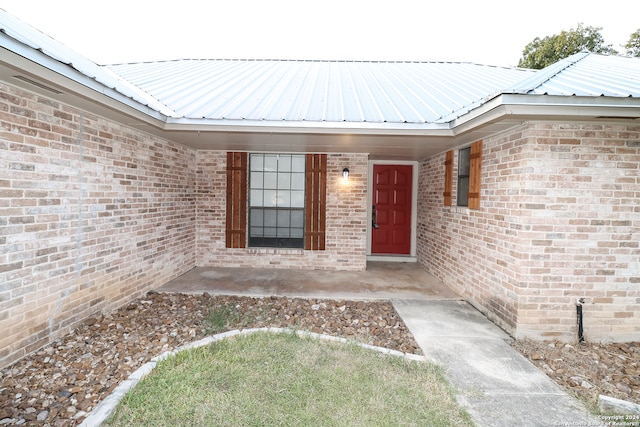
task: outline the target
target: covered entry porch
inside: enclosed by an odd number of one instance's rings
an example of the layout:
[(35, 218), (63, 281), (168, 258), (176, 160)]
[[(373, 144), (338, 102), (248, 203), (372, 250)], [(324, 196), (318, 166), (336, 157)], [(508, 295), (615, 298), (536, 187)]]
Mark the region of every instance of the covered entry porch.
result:
[(279, 296), (326, 299), (377, 300), (402, 299), (435, 300), (461, 300), (461, 297), (416, 263), (390, 262), (368, 262), (366, 271), (295, 270), (291, 269), (258, 268), (198, 267), (158, 288), (159, 292), (200, 293), (206, 292), (213, 295), (232, 295), (262, 297), (269, 296)]

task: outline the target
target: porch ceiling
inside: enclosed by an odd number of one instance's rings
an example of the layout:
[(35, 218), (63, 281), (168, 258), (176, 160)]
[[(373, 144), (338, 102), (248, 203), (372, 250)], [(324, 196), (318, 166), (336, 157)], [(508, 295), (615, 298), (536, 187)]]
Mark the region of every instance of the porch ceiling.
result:
[(456, 137), (449, 132), (438, 135), (408, 135), (389, 133), (366, 134), (343, 132), (330, 133), (270, 132), (212, 131), (208, 130), (200, 131), (162, 131), (147, 125), (140, 126), (145, 130), (171, 140), (196, 149), (204, 149), (230, 151), (265, 152), (288, 152), (367, 153), (371, 159), (406, 160), (418, 161), (447, 150), (485, 137), (496, 131), (513, 125), (515, 123), (500, 123)]

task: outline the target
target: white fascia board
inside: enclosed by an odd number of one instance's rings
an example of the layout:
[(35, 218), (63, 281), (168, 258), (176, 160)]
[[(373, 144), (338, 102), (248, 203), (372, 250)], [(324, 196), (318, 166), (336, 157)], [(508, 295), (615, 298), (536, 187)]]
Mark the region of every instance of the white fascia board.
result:
[(499, 119), (505, 115), (505, 111), (501, 96), (497, 96), (479, 107), (472, 110), (460, 117), (449, 122), (453, 131), (454, 135), (458, 135)]
[(562, 107), (572, 108), (576, 107), (601, 108), (635, 108), (640, 110), (640, 98), (626, 97), (609, 97), (599, 96), (595, 97), (575, 96), (541, 95), (535, 95), (529, 94), (525, 95), (503, 94), (500, 96), (502, 105), (525, 106), (539, 106)]
[(167, 123), (164, 129), (173, 131), (178, 130), (242, 132), (298, 133), (331, 134), (359, 134), (366, 135), (370, 134), (409, 135), (421, 136), (425, 135), (446, 136), (453, 136), (449, 123), (427, 123), (423, 124), (411, 123), (383, 123), (349, 122), (312, 122), (266, 121), (244, 120), (181, 119), (167, 118)]
[[(170, 109), (164, 114), (149, 106), (99, 82), (95, 77), (91, 77), (76, 70), (72, 65), (61, 62), (39, 51), (27, 46), (0, 32), (0, 64), (15, 70), (18, 75), (24, 74), (44, 82), (49, 82), (63, 89), (63, 92), (80, 96), (89, 99), (93, 99), (121, 112), (126, 112), (127, 107), (141, 113), (149, 119), (153, 119), (166, 122), (167, 114), (171, 113)], [(111, 101), (98, 101), (98, 95), (102, 95)]]
[(457, 135), (509, 116), (530, 119), (537, 117), (556, 117), (564, 119), (569, 117), (577, 119), (597, 117), (608, 117), (636, 119), (640, 117), (640, 98), (591, 97), (535, 95), (500, 94), (479, 107), (450, 122), (453, 133)]

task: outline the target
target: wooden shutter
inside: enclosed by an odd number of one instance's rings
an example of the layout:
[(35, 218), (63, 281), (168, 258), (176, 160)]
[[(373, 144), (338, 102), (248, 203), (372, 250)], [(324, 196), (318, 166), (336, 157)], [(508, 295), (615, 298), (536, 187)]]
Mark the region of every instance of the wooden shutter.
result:
[(481, 172), (482, 156), (482, 141), (477, 141), (471, 145), (470, 158), (469, 183), (468, 206), (471, 209), (479, 209), (480, 207)]
[(451, 150), (446, 153), (445, 166), (445, 186), (443, 195), (444, 197), (444, 206), (452, 206), (452, 186), (453, 170), (454, 156), (454, 152), (455, 151)]
[(326, 154), (306, 154), (306, 161), (305, 205), (305, 250), (325, 250), (326, 206), (326, 176), (327, 158)]
[(226, 221), (226, 248), (246, 248), (247, 219), (247, 153), (231, 152), (227, 152), (227, 198)]

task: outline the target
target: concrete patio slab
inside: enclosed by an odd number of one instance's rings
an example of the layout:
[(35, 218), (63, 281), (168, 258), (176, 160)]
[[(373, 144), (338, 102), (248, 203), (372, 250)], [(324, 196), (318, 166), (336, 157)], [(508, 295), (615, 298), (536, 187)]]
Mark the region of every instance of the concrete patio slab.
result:
[(388, 300), (392, 298), (457, 300), (462, 299), (439, 280), (415, 263), (389, 262), (370, 262), (366, 271), (336, 271), (312, 270), (214, 268), (202, 267), (196, 268), (157, 289), (160, 292), (200, 293), (207, 292), (213, 295), (231, 295), (261, 297), (278, 296), (330, 299), (372, 300)]

